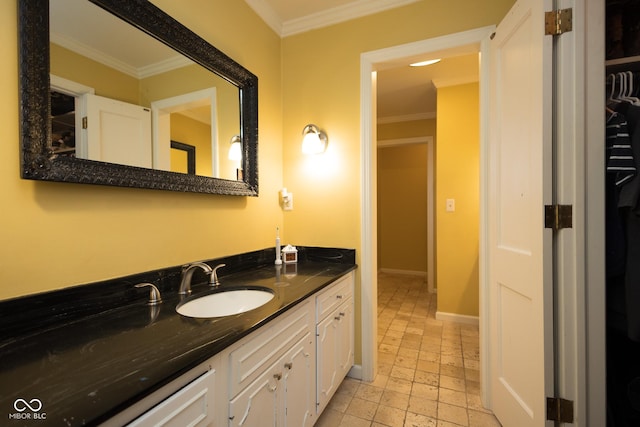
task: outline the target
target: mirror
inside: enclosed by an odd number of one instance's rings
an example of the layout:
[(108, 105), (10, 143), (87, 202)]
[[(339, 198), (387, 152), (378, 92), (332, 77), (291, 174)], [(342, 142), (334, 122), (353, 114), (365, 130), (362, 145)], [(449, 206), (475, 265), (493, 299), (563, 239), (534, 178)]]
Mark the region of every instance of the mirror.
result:
[[(51, 20), (42, 0), (19, 1), (21, 123), (22, 149), (21, 177), (28, 179), (99, 184), (207, 193), (257, 196), (257, 77), (146, 0), (125, 1), (113, 0), (73, 0), (75, 8), (65, 7), (66, 13), (61, 17), (55, 6), (68, 0), (52, 0)], [(153, 56), (147, 63), (132, 64), (116, 57), (128, 49), (107, 52), (105, 47), (97, 47), (88, 36), (90, 28), (97, 42), (108, 37), (99, 33), (101, 23), (117, 17), (114, 25), (127, 25), (116, 32), (130, 41), (141, 35), (154, 43), (131, 41), (132, 45), (145, 45), (144, 52), (133, 53), (133, 57)], [(102, 106), (93, 107), (95, 99), (108, 104), (124, 103), (143, 111), (147, 125), (127, 117), (127, 125), (108, 126), (111, 117)], [(240, 136), (241, 160), (230, 160), (228, 154), (233, 136)], [(101, 16), (96, 22), (77, 18), (76, 14), (86, 8)], [(186, 167), (187, 154), (195, 160), (195, 170)], [(70, 24), (79, 20), (89, 24), (89, 28), (75, 27)], [(97, 130), (100, 135), (98, 146), (90, 135)], [(102, 143), (108, 137), (118, 142), (119, 146)], [(96, 107), (101, 125), (93, 126)], [(126, 33), (135, 28), (134, 35)]]

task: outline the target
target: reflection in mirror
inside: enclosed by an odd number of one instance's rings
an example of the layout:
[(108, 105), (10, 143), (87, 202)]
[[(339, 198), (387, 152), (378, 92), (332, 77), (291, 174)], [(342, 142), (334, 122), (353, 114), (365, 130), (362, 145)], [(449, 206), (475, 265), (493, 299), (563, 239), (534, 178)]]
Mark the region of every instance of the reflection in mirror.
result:
[[(198, 148), (197, 175), (231, 179), (236, 179), (236, 169), (225, 154), (226, 144), (218, 144), (219, 139), (226, 141), (240, 132), (240, 110), (238, 88), (184, 57), (152, 37), (140, 31), (88, 1), (68, 0), (50, 0), (51, 73), (68, 84), (54, 87), (76, 97), (82, 127), (67, 129), (78, 137), (75, 154), (69, 150), (64, 154), (86, 159), (177, 172), (184, 168), (172, 167), (170, 162), (171, 140), (178, 140)], [(84, 89), (74, 92), (73, 85), (82, 85)], [(58, 140), (52, 139), (53, 146)]]
[[(18, 3), (19, 25), (19, 57), (21, 144), (21, 175), (23, 179), (107, 185), (219, 194), (258, 196), (257, 158), (258, 102), (258, 78), (147, 0), (51, 0), (51, 25), (48, 0), (22, 0)], [(162, 133), (147, 123), (153, 123), (153, 105), (202, 91), (214, 93), (205, 97), (207, 101), (174, 110), (167, 115)], [(170, 160), (159, 169), (160, 157), (171, 157), (171, 140), (191, 146), (198, 152), (194, 174), (184, 172), (184, 165), (172, 165)], [(109, 126), (115, 115), (102, 104), (114, 104), (116, 111), (124, 105), (130, 106), (146, 118), (127, 119), (128, 132), (123, 125)], [(229, 142), (234, 135), (241, 135), (241, 158), (239, 162), (228, 158)], [(83, 14), (92, 9), (98, 19), (90, 20)], [(151, 46), (136, 39), (141, 35), (152, 41)], [(131, 52), (128, 46), (145, 46), (142, 51)], [(118, 141), (116, 145), (102, 143), (108, 139)], [(91, 133), (98, 133), (97, 143)]]

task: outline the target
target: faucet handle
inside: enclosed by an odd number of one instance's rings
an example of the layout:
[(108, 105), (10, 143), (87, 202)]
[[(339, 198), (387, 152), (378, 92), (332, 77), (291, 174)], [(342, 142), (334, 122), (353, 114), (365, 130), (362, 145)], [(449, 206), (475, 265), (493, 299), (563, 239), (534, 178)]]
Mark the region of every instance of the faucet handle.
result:
[(136, 288), (149, 287), (150, 287), (149, 298), (147, 305), (156, 306), (154, 305), (159, 305), (162, 301), (161, 294), (159, 290), (154, 284), (148, 283), (140, 283), (135, 285)]
[(222, 267), (226, 267), (226, 264), (222, 263), (224, 264), (219, 264), (213, 268), (210, 278), (210, 279), (209, 285), (215, 287), (220, 285), (220, 282), (217, 275), (217, 270)]

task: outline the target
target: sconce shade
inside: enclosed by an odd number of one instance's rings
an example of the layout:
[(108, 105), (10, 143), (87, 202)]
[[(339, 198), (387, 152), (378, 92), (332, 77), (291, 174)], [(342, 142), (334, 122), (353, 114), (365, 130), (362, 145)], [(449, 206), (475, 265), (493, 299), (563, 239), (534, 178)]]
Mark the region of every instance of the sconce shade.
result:
[(228, 155), (228, 159), (238, 161), (242, 159), (241, 139), (239, 135), (234, 135), (231, 139), (230, 144), (231, 144), (229, 150)]
[(327, 136), (325, 133), (318, 129), (318, 127), (312, 124), (309, 124), (304, 127), (303, 132), (302, 152), (306, 154), (317, 154), (322, 153), (326, 150), (327, 142)]

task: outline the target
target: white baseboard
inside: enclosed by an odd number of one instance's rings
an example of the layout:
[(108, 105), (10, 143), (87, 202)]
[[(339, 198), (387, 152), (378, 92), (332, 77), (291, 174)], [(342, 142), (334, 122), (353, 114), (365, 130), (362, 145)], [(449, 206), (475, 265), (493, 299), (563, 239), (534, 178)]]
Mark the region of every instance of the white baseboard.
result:
[(435, 315), (436, 320), (440, 320), (449, 321), (466, 324), (475, 325), (479, 325), (479, 316), (474, 316), (464, 315), (453, 313), (441, 312), (437, 311)]
[(381, 268), (378, 272), (389, 274), (407, 275), (423, 277), (426, 278), (427, 276), (427, 272), (425, 271), (419, 271), (405, 270), (395, 269)]
[(362, 366), (360, 365), (353, 365), (347, 374), (348, 377), (360, 380), (362, 379)]

